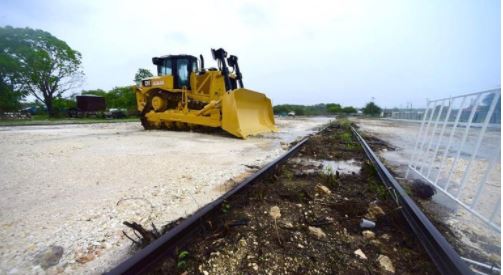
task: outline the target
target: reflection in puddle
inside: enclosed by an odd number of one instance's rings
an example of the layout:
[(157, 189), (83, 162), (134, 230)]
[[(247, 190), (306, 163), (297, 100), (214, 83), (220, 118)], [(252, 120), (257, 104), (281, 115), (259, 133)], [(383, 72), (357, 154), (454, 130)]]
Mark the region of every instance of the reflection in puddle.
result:
[(329, 173), (335, 173), (336, 171), (340, 173), (341, 174), (351, 174), (355, 173), (356, 174), (360, 173), (361, 167), (361, 163), (353, 159), (349, 160), (334, 161), (326, 160), (322, 160), (321, 162), (323, 166), (323, 171), (328, 174)]
[[(337, 172), (340, 174), (345, 174), (350, 175), (354, 173), (359, 174), (361, 169), (362, 163), (353, 159), (349, 160), (342, 160), (338, 161), (328, 160), (317, 160), (301, 158), (295, 158), (290, 161), (300, 164), (304, 166), (312, 166), (320, 168), (326, 174), (334, 174)], [(315, 173), (314, 169), (303, 170), (303, 173)]]

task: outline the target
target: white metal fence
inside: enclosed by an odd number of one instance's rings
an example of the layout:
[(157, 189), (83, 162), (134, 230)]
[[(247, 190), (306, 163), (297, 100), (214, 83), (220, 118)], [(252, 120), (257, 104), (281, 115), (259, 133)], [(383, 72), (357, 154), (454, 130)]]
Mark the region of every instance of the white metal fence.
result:
[(424, 110), (396, 110), (398, 111), (393, 111), (389, 113), (389, 118), (393, 119), (404, 120), (420, 120), (423, 118)]
[(410, 159), (406, 177), (413, 173), (431, 184), (439, 191), (443, 193), (480, 219), (492, 229), (501, 232), (500, 225), (501, 186), (500, 169), (501, 152), (500, 143), (500, 116), (501, 108), (500, 89), (429, 101), (423, 115), (420, 129), (417, 136), (414, 151)]

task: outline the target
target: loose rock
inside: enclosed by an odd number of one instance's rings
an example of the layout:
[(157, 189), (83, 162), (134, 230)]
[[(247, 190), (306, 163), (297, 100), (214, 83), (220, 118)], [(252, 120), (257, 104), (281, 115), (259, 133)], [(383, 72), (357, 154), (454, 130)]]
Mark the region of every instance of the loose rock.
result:
[(280, 208), (278, 206), (275, 206), (271, 207), (271, 208), (269, 213), (272, 218), (275, 219), (275, 220), (280, 218), (281, 216)]
[(366, 239), (373, 239), (375, 237), (375, 233), (369, 230), (364, 230), (362, 233), (363, 237)]
[(382, 209), (382, 208), (375, 204), (373, 204), (368, 208), (366, 216), (365, 217), (369, 219), (374, 220), (379, 217), (385, 215), (385, 213)]
[(391, 238), (392, 237), (388, 234), (385, 234), (381, 235), (381, 238), (387, 241), (389, 241)]
[(327, 187), (323, 185), (319, 184), (317, 186), (316, 184), (316, 189), (322, 193), (326, 195), (330, 195), (331, 193), (330, 189)]
[(387, 256), (383, 255), (379, 255), (377, 259), (382, 269), (392, 273), (395, 273), (395, 269), (390, 258)]
[(51, 266), (58, 264), (63, 254), (64, 249), (60, 246), (57, 246), (53, 245), (44, 250), (39, 252), (35, 257), (35, 261), (34, 259), (35, 264), (39, 265), (44, 269), (46, 269)]
[(375, 223), (375, 222), (365, 219), (362, 219), (360, 223), (360, 227), (363, 228), (374, 228), (376, 224)]
[(281, 222), (281, 227), (283, 228), (290, 229), (294, 228), (293, 224), (290, 222), (283, 222), (282, 224)]
[(367, 257), (366, 256), (361, 249), (356, 249), (358, 250), (354, 251), (354, 254), (361, 258), (361, 259), (365, 259), (366, 261)]
[(239, 242), (242, 247), (244, 247), (248, 244), (247, 243), (245, 239), (241, 239)]
[(310, 226), (308, 228), (310, 233), (319, 239), (325, 238), (326, 236), (326, 235), (321, 228)]

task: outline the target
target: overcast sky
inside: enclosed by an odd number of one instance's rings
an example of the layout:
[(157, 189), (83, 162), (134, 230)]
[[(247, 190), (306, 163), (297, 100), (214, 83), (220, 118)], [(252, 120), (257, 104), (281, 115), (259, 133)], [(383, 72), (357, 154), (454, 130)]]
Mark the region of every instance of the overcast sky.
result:
[(338, 102), (344, 105), (362, 106), (374, 97), (377, 104), (387, 107), (402, 106), (410, 102), (415, 106), (424, 105), (425, 100), (500, 87), (501, 47), (500, 1), (492, 0), (480, 1), (472, 0), (388, 1), (384, 0), (352, 1), (271, 1), (233, 1), (229, 0), (209, 1), (166, 0), (116, 1), (70, 1), (0, 0), (0, 25), (37, 28), (48, 31), (82, 53), (85, 78), (83, 89), (109, 89), (115, 86), (130, 85), (137, 69), (141, 67), (156, 71), (150, 60), (154, 56), (183, 53), (206, 56), (206, 66), (215, 66), (211, 58), (210, 48), (222, 47), (239, 57), (245, 87), (265, 93), (277, 104), (284, 103), (313, 104), (321, 102)]

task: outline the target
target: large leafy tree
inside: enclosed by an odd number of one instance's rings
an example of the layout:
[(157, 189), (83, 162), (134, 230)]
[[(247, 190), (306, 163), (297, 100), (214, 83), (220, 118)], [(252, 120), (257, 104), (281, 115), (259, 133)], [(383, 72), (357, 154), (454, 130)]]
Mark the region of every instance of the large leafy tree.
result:
[[(0, 53), (0, 112), (15, 111), (19, 109), (21, 105), (20, 101), (25, 94), (20, 90), (18, 85), (14, 85), (19, 78), (19, 66), (17, 62), (11, 58), (3, 54), (3, 49)], [(1, 40), (0, 36), (0, 47), (2, 47)]]
[(5, 112), (12, 111), (16, 111), (20, 109), (21, 105), (22, 93), (18, 91), (14, 90), (13, 86), (9, 84), (9, 82), (2, 76), (0, 76), (0, 113)]
[(342, 108), (340, 104), (330, 103), (326, 105), (327, 112), (333, 114), (340, 113), (342, 109)]
[(83, 73), (80, 69), (81, 61), (81, 54), (77, 51), (69, 47), (67, 43), (42, 30), (36, 30), (29, 28), (14, 28), (10, 26), (0, 27), (0, 68), (5, 64), (11, 64), (4, 69), (13, 91), (19, 91), (22, 95), (30, 94), (46, 106), (49, 116), (55, 116), (54, 103), (54, 99), (62, 97), (63, 93), (72, 89), (79, 85), (82, 79)]
[(140, 68), (139, 68), (137, 73), (135, 75), (135, 79), (134, 79), (136, 83), (138, 83), (143, 79), (150, 77), (154, 76), (153, 75), (148, 69)]
[(366, 105), (363, 109), (363, 113), (367, 115), (374, 116), (376, 116), (380, 114), (382, 109), (377, 105), (373, 102), (370, 102), (366, 104)]

